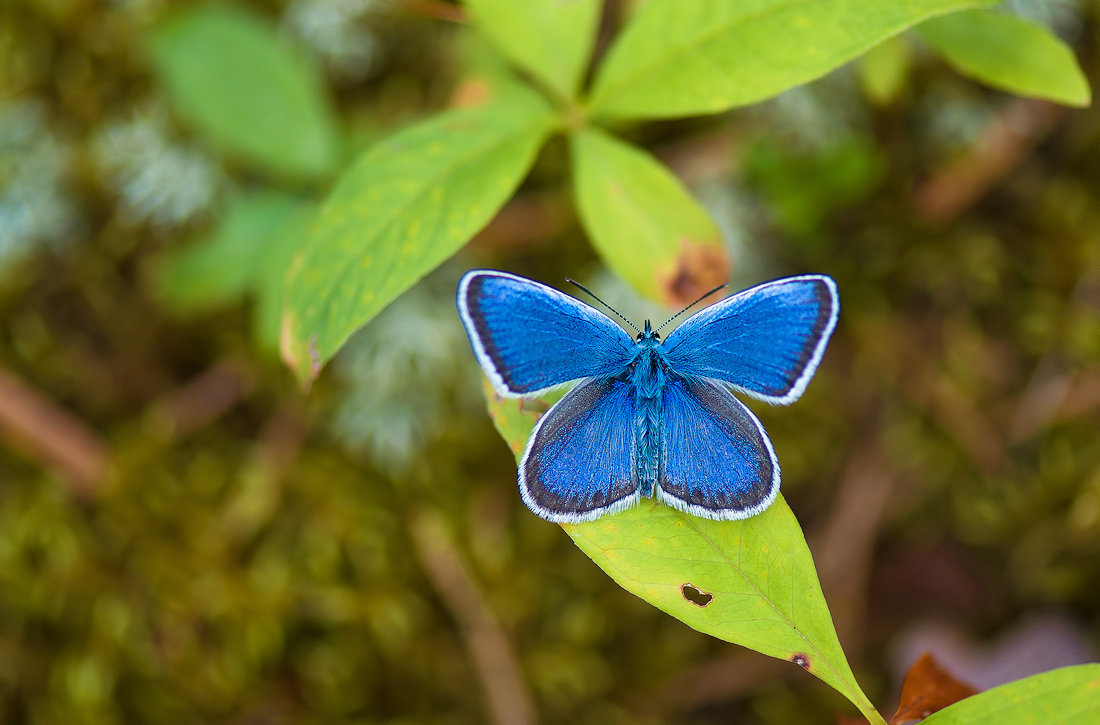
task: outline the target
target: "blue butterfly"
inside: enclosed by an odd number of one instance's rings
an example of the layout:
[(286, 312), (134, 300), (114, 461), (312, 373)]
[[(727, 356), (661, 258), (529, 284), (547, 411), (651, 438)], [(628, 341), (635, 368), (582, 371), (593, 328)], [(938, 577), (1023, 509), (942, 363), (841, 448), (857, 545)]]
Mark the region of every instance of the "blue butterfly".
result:
[(817, 368), (837, 321), (839, 302), (835, 281), (824, 275), (795, 276), (764, 283), (724, 299), (688, 318), (663, 341), (647, 320), (634, 340), (611, 318), (579, 300), (534, 281), (499, 271), (473, 270), (461, 279), (456, 302), (476, 357), (500, 396), (534, 397), (571, 380), (581, 381), (538, 420), (519, 465), (519, 489), (524, 502), (536, 514), (555, 523), (582, 523), (635, 505), (642, 497), (655, 496), (672, 507), (697, 516), (722, 520), (747, 518), (766, 510), (778, 493), (781, 473), (772, 445), (757, 417), (730, 393), (731, 389), (773, 404), (787, 405), (800, 397)]

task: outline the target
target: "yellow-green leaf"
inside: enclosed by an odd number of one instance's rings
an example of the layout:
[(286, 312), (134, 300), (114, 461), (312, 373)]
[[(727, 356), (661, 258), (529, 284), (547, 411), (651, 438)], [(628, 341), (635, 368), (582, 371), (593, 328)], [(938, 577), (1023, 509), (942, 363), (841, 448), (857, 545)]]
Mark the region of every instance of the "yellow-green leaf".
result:
[[(561, 526), (582, 550), (623, 588), (699, 631), (789, 661), (820, 678), (850, 700), (873, 723), (884, 722), (857, 684), (840, 645), (805, 540), (795, 517), (781, 496), (759, 516), (739, 521), (711, 521), (680, 512), (653, 499), (645, 500), (637, 507), (587, 523)], [(539, 413), (535, 403), (500, 398), (487, 386), (488, 409), (499, 432), (519, 459)]]
[(449, 111), (405, 130), (371, 147), (343, 174), (321, 209), (308, 238), (289, 269), (282, 329), (282, 356), (303, 381), (310, 381), (350, 336), (404, 291), (454, 253), (491, 219), (512, 194), (532, 163), (536, 153), (557, 120), (548, 105), (534, 92), (517, 90), (485, 106)]
[(819, 77), (868, 50), (876, 44), (932, 16), (964, 8), (993, 4), (993, 0), (893, 0), (886, 2), (852, 0), (649, 0), (630, 21), (598, 70), (590, 104), (593, 113), (601, 116), (652, 118), (712, 113), (759, 101)]
[(972, 723), (996, 723), (1008, 725), (1073, 725), (1094, 721), (1100, 712), (1100, 664), (1087, 664), (1061, 668), (1005, 684), (962, 700), (931, 715), (923, 721), (924, 725), (968, 725)]
[(600, 0), (465, 0), (471, 11), (473, 21), (512, 62), (542, 82), (561, 99), (573, 99), (592, 52), (602, 5)]
[(728, 278), (729, 260), (715, 223), (679, 180), (665, 167), (639, 148), (594, 128), (575, 133), (571, 138), (575, 198), (580, 217), (596, 249), (607, 264), (641, 293), (673, 307), (686, 305)]
[(920, 25), (918, 31), (922, 38), (959, 72), (993, 87), (1021, 95), (1046, 99), (1073, 106), (1088, 106), (1091, 99), (1090, 87), (1071, 49), (1046, 29), (1022, 18), (1004, 13), (983, 10), (958, 13), (930, 20)]

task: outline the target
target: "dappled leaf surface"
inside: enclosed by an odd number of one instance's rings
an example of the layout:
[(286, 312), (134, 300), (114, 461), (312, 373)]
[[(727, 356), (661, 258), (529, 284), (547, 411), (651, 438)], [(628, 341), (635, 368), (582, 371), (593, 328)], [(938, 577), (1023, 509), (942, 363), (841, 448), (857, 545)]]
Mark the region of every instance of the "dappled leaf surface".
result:
[(722, 0), (652, 0), (641, 7), (613, 46), (597, 74), (591, 105), (594, 114), (621, 117), (653, 118), (712, 113), (762, 100), (825, 74), (882, 41), (931, 16), (963, 8), (993, 4), (988, 0), (903, 0), (871, 4), (862, 0), (754, 0), (733, 3)]
[(984, 722), (1020, 725), (1049, 725), (1090, 722), (1100, 710), (1100, 664), (1088, 664), (1061, 668), (1008, 683), (965, 699), (935, 713), (922, 722), (932, 725), (948, 725)]
[(922, 720), (931, 714), (970, 696), (976, 694), (977, 690), (973, 687), (958, 680), (940, 666), (933, 656), (925, 653), (912, 666), (907, 673), (902, 688), (899, 705), (890, 721), (890, 725), (903, 725), (910, 722)]
[(219, 148), (276, 174), (305, 177), (320, 177), (332, 171), (337, 159), (338, 142), (334, 122), (325, 99), (320, 75), (309, 59), (276, 35), (275, 29), (243, 9), (225, 6), (208, 6), (186, 12), (163, 25), (151, 38), (153, 67), (161, 79), (177, 112)]
[[(584, 552), (623, 588), (699, 631), (789, 661), (812, 673), (845, 696), (872, 722), (883, 722), (856, 682), (839, 643), (805, 540), (795, 517), (781, 495), (764, 513), (741, 521), (714, 521), (691, 516), (651, 499), (644, 499), (637, 507), (587, 523), (561, 526)], [(486, 389), (490, 414), (499, 432), (519, 458), (539, 414), (515, 399), (502, 399)]]
[(449, 257), (490, 219), (513, 193), (555, 121), (548, 105), (533, 93), (517, 91), (488, 105), (446, 112), (398, 133), (366, 151), (341, 178), (323, 206), (311, 234), (290, 267), (282, 334), (282, 356), (303, 381), (312, 379), (352, 333), (413, 284)]
[(996, 88), (1021, 95), (1042, 98), (1074, 106), (1086, 106), (1090, 104), (1091, 91), (1071, 49), (1046, 29), (1022, 18), (1005, 13), (985, 10), (973, 10), (932, 19), (920, 25), (917, 31), (943, 58), (960, 72)]
[(594, 128), (576, 134), (571, 138), (577, 209), (595, 247), (607, 264), (641, 293), (673, 307), (686, 305), (728, 279), (729, 260), (715, 223), (679, 180), (665, 167), (639, 148)]
[(466, 0), (476, 25), (518, 66), (544, 83), (562, 99), (574, 97), (590, 56), (602, 7), (601, 0), (573, 0), (569, 2), (558, 0)]

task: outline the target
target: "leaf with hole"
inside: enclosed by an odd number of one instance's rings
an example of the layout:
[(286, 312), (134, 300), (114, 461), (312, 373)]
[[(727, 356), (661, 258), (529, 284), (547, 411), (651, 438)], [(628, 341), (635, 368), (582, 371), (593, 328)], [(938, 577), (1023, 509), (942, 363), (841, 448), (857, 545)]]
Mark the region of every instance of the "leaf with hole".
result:
[[(699, 631), (793, 663), (821, 679), (850, 700), (872, 723), (884, 722), (856, 682), (839, 643), (805, 539), (795, 517), (781, 496), (760, 515), (737, 521), (716, 521), (687, 515), (650, 498), (637, 507), (587, 523), (561, 526), (578, 547), (622, 587)], [(500, 398), (486, 388), (489, 412), (499, 432), (519, 459), (538, 415), (518, 400)]]

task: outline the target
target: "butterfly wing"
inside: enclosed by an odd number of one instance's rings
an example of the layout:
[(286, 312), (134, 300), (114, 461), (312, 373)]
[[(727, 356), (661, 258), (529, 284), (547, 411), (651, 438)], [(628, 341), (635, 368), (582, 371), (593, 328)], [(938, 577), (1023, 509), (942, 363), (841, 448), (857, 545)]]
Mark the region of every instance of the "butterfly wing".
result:
[(608, 376), (620, 373), (631, 360), (633, 341), (621, 327), (593, 308), (552, 288), (517, 276), (490, 270), (473, 270), (460, 280), (457, 302), (459, 311), (476, 356), (498, 392), (507, 397), (533, 396), (562, 383), (581, 378)]
[(672, 377), (663, 389), (661, 467), (657, 489), (657, 496), (670, 506), (697, 516), (722, 520), (747, 518), (761, 512), (771, 504), (779, 490), (780, 471), (772, 445), (758, 419), (722, 385), (707, 381)]
[(661, 349), (670, 368), (680, 375), (722, 380), (749, 395), (776, 404), (789, 404), (800, 396), (816, 370), (837, 321), (839, 302), (835, 282), (825, 275), (808, 275), (771, 281), (741, 292), (717, 303), (692, 316), (669, 335)]
[(522, 499), (534, 513), (552, 522), (573, 523), (592, 520), (604, 514), (624, 509), (636, 503), (640, 496), (633, 458), (634, 441), (633, 426), (635, 403), (632, 385), (620, 380), (603, 378), (583, 382), (567, 394), (540, 419), (533, 432), (519, 466), (519, 485)]

